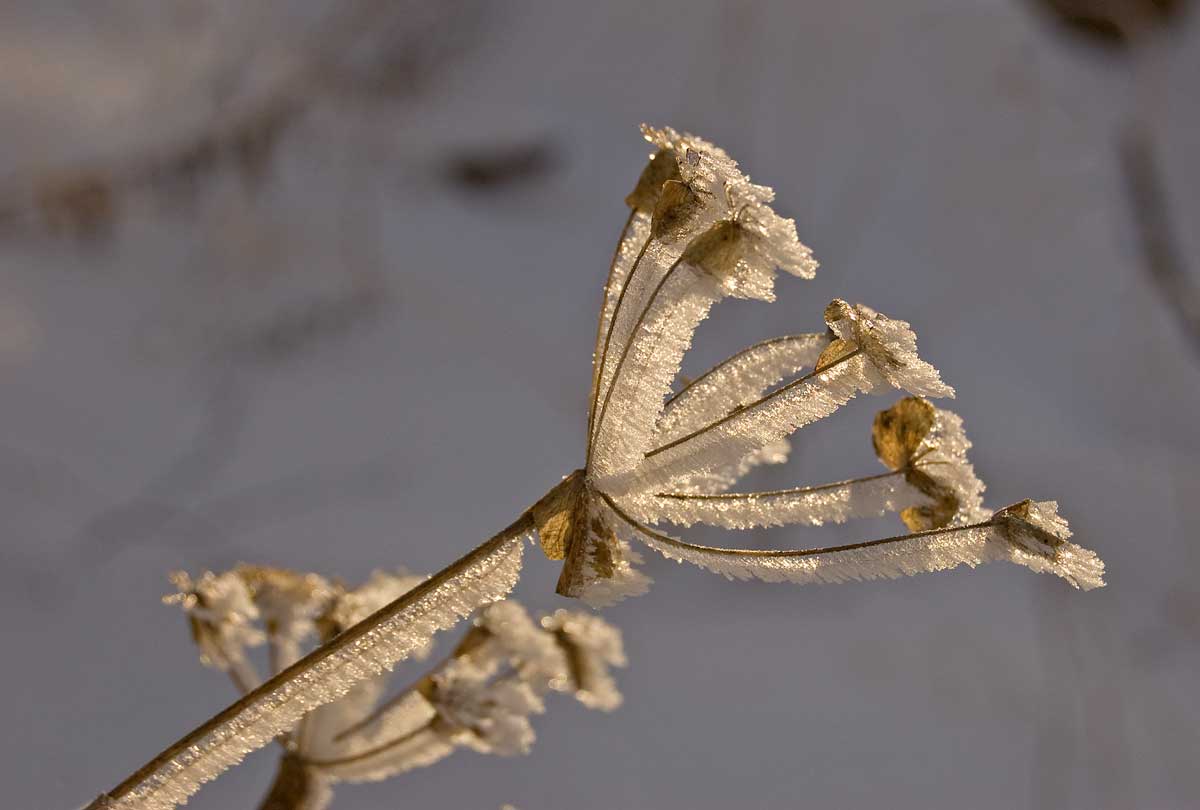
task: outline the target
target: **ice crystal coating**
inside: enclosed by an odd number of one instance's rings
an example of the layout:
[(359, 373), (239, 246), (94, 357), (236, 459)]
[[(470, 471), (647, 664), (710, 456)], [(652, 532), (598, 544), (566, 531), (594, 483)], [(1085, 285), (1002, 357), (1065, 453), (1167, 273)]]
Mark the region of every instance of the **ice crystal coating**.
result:
[[(674, 157), (680, 179), (666, 181), (656, 199), (644, 189), (647, 176), (658, 176), (648, 169), (633, 197), (654, 204), (649, 231), (626, 271), (624, 237), (609, 280), (595, 359), (590, 459), (600, 474), (615, 474), (633, 468), (649, 447), (659, 413), (694, 331), (714, 303), (728, 296), (771, 299), (775, 268), (810, 278), (815, 268), (810, 252), (796, 238), (794, 223), (770, 211), (771, 190), (751, 184), (725, 152), (700, 139), (670, 130), (643, 129), (647, 138), (660, 147), (651, 164)], [(607, 303), (616, 294), (611, 310)]]
[(657, 439), (670, 442), (755, 401), (773, 386), (812, 367), (829, 342), (829, 336), (823, 333), (779, 337), (760, 342), (731, 356), (689, 383), (668, 399), (657, 427)]
[[(731, 579), (757, 579), (768, 582), (831, 583), (896, 577), (951, 569), (963, 564), (973, 567), (988, 561), (1004, 560), (1024, 566), (1038, 573), (1053, 573), (1083, 591), (1103, 586), (1103, 564), (1093, 552), (1065, 541), (1067, 523), (1057, 516), (1053, 501), (1034, 505), (1052, 515), (1057, 534), (1049, 533), (1049, 519), (1031, 529), (1027, 519), (1011, 516), (1009, 510), (1020, 509), (1021, 504), (997, 512), (994, 518), (974, 525), (958, 526), (830, 548), (806, 550), (750, 550), (719, 548), (691, 544), (630, 521), (644, 542), (669, 559), (698, 566)], [(1054, 552), (1032, 550), (1047, 533), (1054, 538)]]
[[(637, 571), (633, 548), (636, 543), (730, 576), (801, 582), (835, 581), (929, 571), (1001, 558), (1068, 575), (1012, 553), (1018, 542), (997, 542), (999, 528), (1026, 540), (1035, 534), (1005, 517), (996, 522), (982, 503), (983, 486), (966, 457), (969, 446), (959, 417), (920, 398), (954, 396), (935, 368), (920, 357), (910, 324), (838, 298), (824, 309), (826, 332), (769, 339), (739, 352), (672, 394), (670, 389), (695, 330), (716, 302), (730, 296), (772, 301), (775, 269), (810, 278), (817, 264), (796, 238), (794, 224), (771, 211), (772, 190), (752, 183), (724, 151), (697, 137), (643, 126), (643, 133), (657, 148), (626, 201), (632, 211), (614, 256), (598, 326), (588, 424), (588, 461), (534, 507), (535, 522), (546, 554), (564, 561), (557, 592), (603, 605), (644, 590), (650, 581)], [(877, 454), (890, 471), (827, 484), (750, 493), (727, 491), (753, 466), (785, 461), (792, 432), (831, 415), (854, 396), (892, 390), (912, 394), (878, 416), (873, 436)], [(879, 515), (897, 510), (914, 535), (833, 548), (763, 552), (693, 546), (649, 527), (665, 521), (685, 526), (700, 522), (732, 529), (792, 524), (813, 525)]]
[(893, 387), (919, 396), (934, 397), (954, 397), (954, 390), (942, 382), (936, 369), (918, 356), (916, 348), (916, 337), (907, 322), (889, 318), (862, 304), (851, 305), (839, 298), (826, 307), (825, 318), (829, 329), (847, 346), (861, 349), (870, 360), (870, 368), (885, 379)]

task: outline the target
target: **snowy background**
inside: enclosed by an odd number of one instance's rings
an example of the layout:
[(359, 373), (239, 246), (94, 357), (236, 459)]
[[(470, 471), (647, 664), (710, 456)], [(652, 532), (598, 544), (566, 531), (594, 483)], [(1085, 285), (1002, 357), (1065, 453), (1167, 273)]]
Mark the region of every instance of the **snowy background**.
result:
[[(340, 789), (334, 808), (697, 808), (765, 807), (1182, 808), (1199, 796), (1200, 554), (1200, 358), (1144, 268), (1115, 149), (1133, 107), (1155, 138), (1183, 256), (1200, 269), (1200, 15), (1193, 14), (1158, 45), (1138, 101), (1122, 58), (1061, 36), (1027, 1), (482, 3), (463, 0), (380, 12), (378, 1), (341, 4), (369, 21), (328, 47), (355, 57), (315, 78), (296, 67), (325, 58), (326, 2), (10, 0), (0, 10), (0, 627), (3, 699), (0, 769), (6, 807), (55, 810), (85, 803), (233, 698), (224, 678), (199, 666), (178, 611), (159, 605), (168, 572), (261, 561), (360, 581), (376, 566), (432, 571), (491, 534), (582, 461), (591, 343), (606, 265), (626, 212), (622, 203), (648, 152), (635, 127), (643, 120), (691, 130), (726, 147), (758, 181), (770, 184), (823, 265), (814, 282), (782, 281), (777, 305), (724, 303), (702, 328), (684, 371), (693, 373), (759, 337), (820, 329), (823, 304), (840, 295), (913, 322), (927, 357), (955, 387), (990, 505), (1056, 497), (1080, 539), (1108, 561), (1110, 587), (1087, 595), (1009, 565), (838, 588), (730, 583), (661, 559), (648, 560), (653, 590), (605, 613), (624, 629), (631, 667), (618, 675), (627, 704), (611, 716), (553, 700), (531, 757), (509, 760), (464, 753), (391, 782)], [(858, 403), (796, 437), (796, 459), (753, 482), (781, 486), (877, 471), (868, 436), (876, 400)], [(262, 161), (179, 155), (180, 145), (258, 107), (284, 84), (287, 113)], [(61, 215), (38, 194), (65, 169), (120, 166), (162, 153), (180, 165), (104, 195), (84, 216)], [(267, 750), (201, 792), (195, 808), (252, 807), (265, 789), (277, 754)], [(877, 521), (826, 530), (781, 529), (726, 539), (761, 546), (825, 545), (893, 533), (899, 522)], [(554, 609), (555, 566), (532, 552), (517, 594), (530, 608)]]

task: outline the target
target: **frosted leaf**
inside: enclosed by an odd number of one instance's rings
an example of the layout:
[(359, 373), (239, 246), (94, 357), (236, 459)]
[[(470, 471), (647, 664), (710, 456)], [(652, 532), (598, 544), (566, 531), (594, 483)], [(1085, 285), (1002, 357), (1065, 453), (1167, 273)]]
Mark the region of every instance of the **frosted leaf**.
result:
[(918, 531), (951, 525), (973, 523), (987, 518), (991, 513), (982, 506), (982, 494), (985, 488), (967, 458), (967, 451), (971, 446), (965, 435), (961, 418), (920, 398), (907, 397), (876, 416), (873, 428), (873, 442), (877, 455), (886, 466), (904, 474), (906, 483), (926, 496), (924, 503), (915, 504), (903, 510), (900, 516), (911, 530)]
[(802, 550), (744, 550), (694, 545), (656, 531), (626, 516), (636, 538), (670, 559), (690, 563), (732, 579), (757, 579), (768, 582), (831, 583), (895, 577), (951, 569), (964, 564), (971, 567), (994, 560), (1007, 560), (1040, 573), (1052, 573), (1085, 590), (1102, 586), (1103, 563), (1090, 551), (1065, 541), (1066, 523), (1058, 517), (1052, 501), (1039, 504), (1024, 502), (996, 513), (992, 519), (978, 524), (951, 527), (829, 548)]
[(199, 649), (202, 664), (224, 670), (245, 666), (245, 648), (262, 644), (266, 637), (257, 624), (260, 614), (244, 581), (233, 571), (217, 574), (208, 570), (198, 580), (193, 580), (184, 572), (174, 572), (169, 577), (180, 592), (163, 598), (167, 604), (179, 604), (188, 616), (194, 639)]
[(954, 390), (942, 382), (936, 369), (918, 357), (916, 345), (916, 337), (907, 322), (889, 318), (862, 304), (851, 305), (840, 299), (836, 299), (826, 308), (825, 317), (828, 327), (841, 341), (861, 349), (870, 360), (872, 367), (894, 387), (919, 396), (936, 397), (954, 397)]
[(622, 703), (622, 696), (610, 671), (610, 667), (623, 667), (627, 665), (620, 631), (599, 617), (560, 609), (550, 616), (542, 617), (541, 626), (554, 635), (564, 652), (567, 663), (567, 677), (549, 685), (557, 691), (571, 691), (579, 701), (589, 708), (607, 711), (615, 710)]
[(820, 333), (784, 336), (760, 342), (728, 358), (695, 379), (669, 399), (657, 427), (655, 441), (660, 444), (669, 442), (756, 400), (771, 387), (813, 366), (822, 351), (830, 343), (827, 334)]
[(125, 810), (167, 810), (186, 801), (199, 787), (291, 727), (312, 708), (342, 697), (357, 683), (380, 674), (425, 645), (434, 633), (451, 627), (479, 607), (503, 597), (514, 585), (519, 573), (523, 543), (527, 535), (527, 525), (523, 519), (448, 568), (298, 662), (299, 671), (275, 677), (181, 740), (109, 795), (113, 806)]

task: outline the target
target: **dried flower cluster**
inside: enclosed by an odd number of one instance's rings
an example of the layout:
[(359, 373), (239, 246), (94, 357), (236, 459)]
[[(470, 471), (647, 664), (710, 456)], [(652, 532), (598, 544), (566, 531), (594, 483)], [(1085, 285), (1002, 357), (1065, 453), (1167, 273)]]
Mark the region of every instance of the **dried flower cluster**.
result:
[[(377, 781), (439, 761), (461, 747), (504, 756), (528, 753), (536, 737), (529, 718), (544, 711), (544, 696), (551, 691), (568, 693), (590, 708), (612, 711), (622, 702), (610, 669), (626, 663), (620, 632), (599, 617), (560, 610), (535, 622), (519, 603), (507, 599), (484, 607), (450, 655), (410, 686), (384, 701), (389, 679), (386, 673), (360, 682), (343, 697), (317, 708), (277, 739), (283, 750), (275, 780), (261, 807), (319, 810), (331, 802), (335, 782)], [(424, 577), (378, 571), (363, 585), (352, 590), (313, 574), (304, 575), (285, 570), (243, 565), (222, 574), (208, 572), (195, 580), (180, 572), (171, 576), (179, 592), (163, 600), (184, 607), (203, 663), (227, 672), (243, 694), (259, 684), (249, 650), (266, 642), (272, 676), (298, 661), (303, 648), (328, 641), (419, 584)], [(431, 643), (414, 650), (413, 658), (426, 659)]]
[[(546, 555), (563, 563), (557, 591), (598, 606), (644, 592), (651, 581), (640, 569), (639, 546), (732, 578), (809, 583), (893, 577), (1002, 560), (1056, 575), (1082, 590), (1102, 586), (1103, 564), (1094, 553), (1068, 541), (1070, 533), (1054, 502), (1024, 501), (991, 513), (981, 505), (983, 488), (967, 458), (968, 443), (959, 418), (927, 400), (954, 395), (932, 366), (920, 358), (910, 325), (862, 305), (836, 300), (824, 309), (824, 330), (763, 341), (736, 354), (678, 390), (672, 388), (693, 333), (713, 305), (727, 296), (772, 301), (775, 270), (810, 279), (817, 264), (797, 238), (794, 223), (771, 210), (773, 191), (751, 182), (725, 152), (701, 139), (666, 129), (643, 128), (655, 151), (626, 202), (631, 210), (610, 269), (596, 337), (584, 467), (573, 472), (499, 534), (344, 632), (177, 742), (104, 797), (113, 807), (165, 810), (320, 706), (338, 700), (426, 645), (430, 636), (509, 592), (519, 575), (523, 542), (536, 535)], [(790, 433), (830, 415), (855, 396), (895, 391), (908, 394), (875, 418), (872, 441), (887, 471), (838, 482), (764, 492), (729, 492), (752, 467), (786, 460)], [(836, 547), (770, 551), (698, 546), (662, 532), (656, 523), (707, 524), (735, 529), (792, 524), (811, 526), (897, 511), (911, 533)], [(451, 718), (479, 718), (478, 708), (455, 697)], [(518, 712), (522, 702), (514, 695), (505, 705)], [(227, 631), (240, 639), (243, 626)]]
[[(646, 137), (658, 147), (628, 202), (632, 210), (607, 285), (595, 353), (587, 465), (566, 479), (533, 509), (544, 552), (564, 562), (557, 592), (601, 606), (645, 590), (650, 580), (637, 570), (633, 542), (730, 577), (806, 583), (889, 577), (1003, 559), (1060, 575), (1078, 587), (1098, 586), (1103, 567), (1095, 555), (1065, 541), (1069, 533), (1050, 502), (1019, 512), (1043, 541), (1037, 550), (1013, 536), (1014, 506), (993, 516), (982, 507), (982, 486), (968, 461), (961, 419), (921, 398), (954, 395), (933, 367), (919, 358), (910, 324), (837, 299), (825, 308), (825, 331), (766, 340), (736, 354), (677, 391), (671, 389), (695, 329), (714, 303), (727, 295), (771, 300), (775, 269), (810, 278), (817, 265), (797, 239), (794, 224), (770, 210), (771, 190), (752, 184), (722, 150), (695, 137), (646, 128)], [(882, 393), (895, 389), (913, 394), (876, 418), (875, 451), (892, 472), (822, 485), (755, 493), (727, 492), (753, 466), (787, 460), (789, 433), (829, 415), (859, 393)], [(897, 510), (915, 534), (834, 548), (787, 551), (749, 551), (692, 545), (650, 527), (664, 521), (687, 526), (697, 522), (735, 529), (792, 524), (818, 525)]]

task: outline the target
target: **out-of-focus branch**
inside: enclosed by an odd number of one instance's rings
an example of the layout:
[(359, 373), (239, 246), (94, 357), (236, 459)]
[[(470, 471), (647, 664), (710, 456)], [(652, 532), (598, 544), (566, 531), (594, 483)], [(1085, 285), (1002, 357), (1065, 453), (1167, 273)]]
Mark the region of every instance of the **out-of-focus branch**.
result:
[(1154, 147), (1151, 133), (1139, 122), (1134, 122), (1124, 134), (1119, 145), (1119, 160), (1127, 198), (1140, 245), (1143, 269), (1162, 297), (1196, 356), (1200, 359), (1200, 287), (1191, 276), (1185, 262), (1183, 251), (1176, 236), (1169, 208), (1162, 169)]
[(446, 40), (436, 31), (445, 24), (461, 29), (465, 10), (473, 8), (472, 0), (453, 0), (436, 6), (380, 0), (359, 0), (355, 2), (333, 2), (328, 13), (312, 27), (298, 48), (297, 66), (266, 91), (210, 121), (201, 130), (124, 154), (98, 158), (52, 169), (0, 184), (0, 228), (25, 229), (40, 225), (55, 233), (87, 237), (102, 235), (115, 221), (121, 200), (130, 193), (189, 185), (219, 169), (232, 168), (248, 183), (261, 180), (284, 133), (298, 121), (310, 105), (331, 94), (344, 99), (352, 88), (369, 95), (397, 95), (421, 82), (443, 54), (438, 45)]

